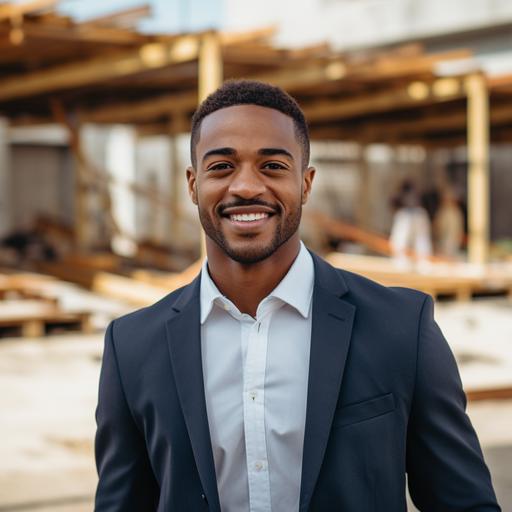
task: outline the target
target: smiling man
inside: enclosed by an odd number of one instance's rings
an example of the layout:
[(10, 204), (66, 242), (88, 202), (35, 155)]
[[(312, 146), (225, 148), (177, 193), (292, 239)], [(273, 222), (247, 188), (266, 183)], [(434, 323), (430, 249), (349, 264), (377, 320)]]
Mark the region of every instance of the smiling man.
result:
[(406, 473), (412, 498), (421, 511), (500, 511), (476, 436), (465, 411), (465, 399), (452, 354), (433, 319), (431, 298), (413, 290), (385, 288), (354, 274), (335, 269), (303, 246), (298, 233), (302, 209), (311, 191), (315, 170), (309, 166), (309, 136), (304, 116), (295, 101), (280, 89), (254, 81), (229, 81), (202, 103), (192, 119), (191, 165), (187, 171), (189, 190), (206, 235), (207, 258), (199, 275), (191, 284), (170, 294), (156, 304), (114, 321), (107, 330), (97, 413), (96, 457), (99, 476), (96, 511), (323, 512), (406, 511), (405, 491)]

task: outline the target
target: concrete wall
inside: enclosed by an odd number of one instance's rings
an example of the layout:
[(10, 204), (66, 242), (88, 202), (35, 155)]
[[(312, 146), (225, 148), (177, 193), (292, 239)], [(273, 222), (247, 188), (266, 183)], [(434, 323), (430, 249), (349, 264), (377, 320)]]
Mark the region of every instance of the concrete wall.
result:
[(57, 146), (15, 144), (10, 147), (11, 171), (10, 175), (11, 213), (11, 226), (13, 230), (30, 228), (38, 215), (46, 215), (65, 223), (70, 224), (73, 220), (73, 169), (72, 160), (67, 147)]
[[(138, 140), (136, 154), (137, 182), (146, 187), (155, 187), (160, 195), (167, 200), (178, 196), (178, 208), (181, 220), (178, 224), (167, 206), (147, 200), (141, 196), (137, 200), (136, 206), (137, 212), (136, 222), (138, 239), (144, 239), (167, 245), (172, 245), (185, 248), (194, 248), (198, 246), (200, 239), (200, 230), (195, 207), (189, 198), (186, 179), (186, 168), (190, 164), (189, 151), (189, 134), (178, 135), (174, 141), (168, 136), (145, 137)], [(174, 182), (177, 184), (177, 191), (173, 191)], [(173, 179), (173, 173), (177, 173), (176, 180)]]
[(224, 28), (241, 29), (252, 28), (276, 24), (279, 29), (278, 42), (288, 45), (303, 45), (328, 40), (336, 46), (345, 48), (381, 44), (407, 38), (450, 32), (467, 28), (486, 26), (512, 20), (512, 2), (508, 0), (310, 0), (261, 0), (257, 2), (242, 2), (238, 0), (224, 0)]

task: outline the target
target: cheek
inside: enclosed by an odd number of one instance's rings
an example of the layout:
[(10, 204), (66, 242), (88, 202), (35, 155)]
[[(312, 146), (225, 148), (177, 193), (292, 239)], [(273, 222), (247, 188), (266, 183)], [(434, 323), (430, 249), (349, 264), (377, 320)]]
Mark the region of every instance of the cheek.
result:
[(221, 188), (215, 183), (201, 182), (203, 183), (196, 183), (196, 204), (205, 210), (215, 210), (215, 209), (221, 201), (223, 196)]

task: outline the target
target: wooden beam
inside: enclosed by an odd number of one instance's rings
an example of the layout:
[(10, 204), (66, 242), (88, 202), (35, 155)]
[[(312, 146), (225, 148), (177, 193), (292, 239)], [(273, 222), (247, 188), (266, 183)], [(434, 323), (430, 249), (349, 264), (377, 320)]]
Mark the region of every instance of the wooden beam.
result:
[(307, 66), (299, 68), (279, 69), (269, 73), (261, 73), (248, 77), (255, 80), (266, 82), (284, 89), (291, 93), (332, 82), (338, 81), (347, 76), (348, 71), (346, 63), (343, 59), (332, 59), (328, 64), (319, 66)]
[(82, 25), (65, 26), (63, 27), (31, 21), (24, 21), (22, 28), (26, 40), (43, 39), (48, 42), (54, 42), (64, 41), (82, 43), (91, 43), (113, 45), (117, 45), (128, 44), (133, 46), (142, 44), (148, 41), (148, 37), (132, 31), (109, 27), (95, 26), (85, 27)]
[(164, 68), (175, 64), (194, 60), (198, 57), (199, 47), (199, 39), (194, 36), (184, 36), (175, 41), (168, 43), (148, 43), (137, 49), (124, 52), (118, 54), (101, 57), (24, 74), (9, 78), (0, 81), (0, 101), (4, 101), (51, 92), (62, 89), (92, 85), (114, 79), (138, 74), (147, 71)]
[(138, 122), (150, 121), (160, 117), (166, 117), (175, 113), (192, 111), (196, 108), (198, 101), (197, 93), (193, 92), (169, 94), (142, 101), (102, 106), (93, 110), (81, 110), (79, 113), (82, 120), (94, 123), (126, 123), (131, 121)]
[(140, 20), (151, 16), (152, 12), (151, 5), (149, 4), (142, 5), (114, 12), (114, 13), (92, 18), (80, 23), (80, 27), (86, 27), (99, 26), (106, 27), (129, 28), (134, 28)]
[[(446, 96), (437, 96), (426, 86), (430, 92), (422, 99), (412, 97), (407, 87), (342, 99), (333, 99), (302, 104), (309, 122), (321, 121), (331, 119), (335, 120), (405, 107), (416, 106), (463, 97), (462, 87), (454, 93)], [(194, 110), (198, 100), (197, 94), (193, 92), (185, 92), (160, 96), (147, 100), (102, 106), (87, 110), (82, 110), (80, 114), (84, 121), (101, 123), (110, 122), (147, 122), (166, 115), (167, 112), (189, 112)], [(340, 80), (346, 71), (342, 60), (332, 60), (328, 66), (293, 70), (284, 70), (269, 74), (251, 75), (247, 78), (268, 82), (292, 92), (330, 81)], [(202, 75), (213, 82), (219, 80), (205, 69)]]
[(480, 264), (487, 262), (489, 254), (490, 222), (490, 200), (489, 129), (489, 96), (485, 77), (479, 74), (475, 74), (466, 79), (466, 85), (468, 101), (468, 130), (467, 134), (469, 167), (468, 172), (468, 228), (469, 232), (468, 247), (468, 258), (471, 263)]
[(67, 129), (69, 134), (70, 146), (76, 162), (76, 170), (74, 182), (74, 226), (75, 244), (77, 248), (82, 249), (86, 247), (88, 239), (88, 216), (87, 171), (87, 164), (80, 142), (78, 128), (72, 125), (61, 102), (57, 100), (51, 101), (51, 108), (55, 121)]
[[(411, 57), (394, 57), (375, 61), (367, 60), (360, 63), (356, 62), (351, 62), (345, 57), (330, 57), (314, 64), (307, 60), (301, 63), (297, 59), (289, 61), (296, 66), (265, 74), (253, 78), (263, 81), (267, 81), (291, 91), (306, 88), (326, 82), (344, 79), (351, 81), (367, 83), (401, 79), (414, 76), (434, 76), (435, 66), (441, 62), (449, 62), (468, 58), (472, 53), (468, 50), (462, 49), (436, 54), (428, 54)], [(243, 62), (244, 52), (240, 52), (237, 48), (224, 51), (225, 62)], [(282, 61), (288, 53), (293, 54), (293, 49), (285, 53), (270, 49), (264, 49), (268, 59), (272, 56), (272, 60), (278, 62), (282, 69)], [(261, 54), (260, 60), (264, 58)]]
[(35, 12), (50, 9), (56, 6), (59, 0), (32, 0), (32, 1), (21, 3), (8, 3), (4, 5), (0, 5), (0, 20), (10, 19), (24, 16), (24, 15)]
[(220, 42), (216, 33), (208, 33), (203, 36), (200, 44), (198, 70), (198, 100), (202, 101), (222, 84), (223, 78), (223, 63)]
[(512, 74), (508, 74), (504, 75), (487, 77), (487, 84), (491, 92), (495, 92), (495, 90), (499, 91), (499, 89), (503, 87), (505, 88), (512, 87)]
[(236, 45), (258, 42), (267, 40), (277, 33), (277, 26), (270, 26), (250, 31), (234, 32), (220, 32), (218, 35), (220, 41), (223, 46)]
[(457, 89), (443, 95), (434, 93), (435, 82), (427, 88), (425, 96), (421, 97), (413, 95), (409, 87), (403, 87), (376, 93), (368, 93), (354, 97), (336, 99), (322, 100), (302, 105), (305, 115), (309, 122), (314, 122), (330, 120), (339, 120), (407, 108), (459, 99), (465, 96), (461, 80), (460, 85)]

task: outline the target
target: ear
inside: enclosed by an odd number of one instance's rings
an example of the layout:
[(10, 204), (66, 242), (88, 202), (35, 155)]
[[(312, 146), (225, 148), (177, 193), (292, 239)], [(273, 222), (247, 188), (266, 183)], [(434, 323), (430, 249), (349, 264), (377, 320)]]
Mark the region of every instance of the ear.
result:
[(198, 204), (197, 197), (197, 189), (196, 176), (196, 172), (194, 168), (190, 166), (186, 171), (186, 176), (188, 184), (188, 189), (189, 195), (193, 203), (196, 205)]
[(302, 181), (302, 205), (306, 204), (312, 189), (312, 185), (316, 171), (315, 167), (309, 167), (303, 172)]

